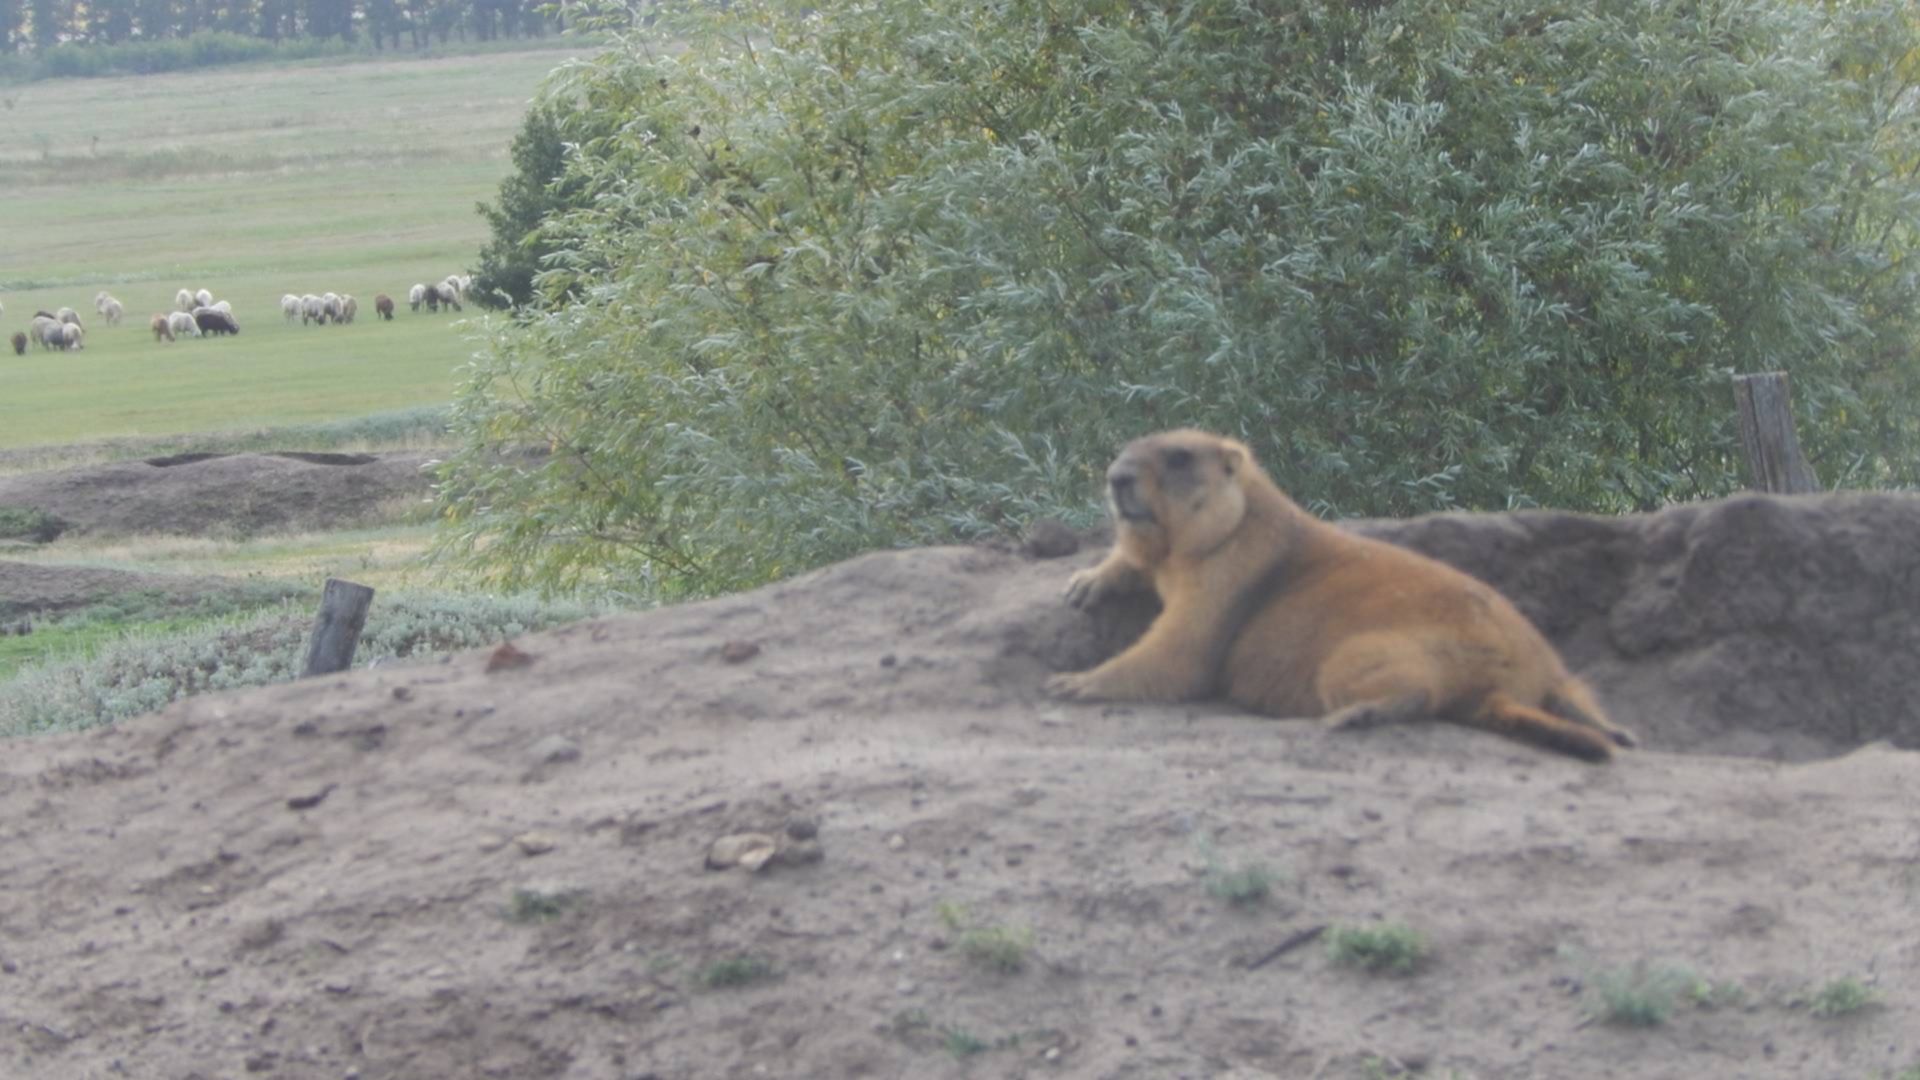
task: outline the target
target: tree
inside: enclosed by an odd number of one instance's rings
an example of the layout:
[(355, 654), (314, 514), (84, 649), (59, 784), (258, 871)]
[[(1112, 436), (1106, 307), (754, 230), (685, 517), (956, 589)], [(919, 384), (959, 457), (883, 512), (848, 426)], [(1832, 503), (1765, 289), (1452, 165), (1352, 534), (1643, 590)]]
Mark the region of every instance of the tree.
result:
[(44, 50), (50, 48), (61, 40), (65, 29), (64, 22), (70, 13), (69, 7), (58, 0), (27, 0), (32, 44), (38, 49)]
[[(1608, 0), (1543, 10), (1488, 0), (1184, 0), (954, 0), (909, 6), (745, 0), (681, 12), (663, 32), (690, 43), (685, 53), (637, 43), (566, 71), (551, 95), (592, 100), (616, 126), (566, 156), (566, 204), (543, 219), (541, 294), (567, 301), (498, 341), (474, 369), (456, 412), (467, 446), (445, 471), (446, 552), (472, 556), (510, 581), (560, 584), (597, 575), (691, 591), (738, 587), (873, 546), (967, 538), (1046, 513), (1091, 513), (1102, 467), (1121, 440), (1154, 428), (1194, 424), (1242, 436), (1302, 501), (1329, 515), (1545, 505), (1610, 512), (1727, 493), (1739, 485), (1726, 375), (1734, 369), (1790, 369), (1818, 470), (1851, 486), (1920, 481), (1914, 217), (1920, 134), (1901, 64), (1916, 36), (1897, 0), (1804, 8), (1743, 0)], [(537, 467), (500, 453), (530, 442), (553, 450)]]
[(0, 0), (0, 49), (10, 55), (17, 50), (24, 39), (20, 31), (24, 24), (25, 14), (20, 0)]
[(543, 260), (556, 249), (556, 241), (542, 234), (542, 223), (554, 214), (580, 202), (582, 186), (566, 176), (566, 149), (569, 142), (583, 139), (603, 113), (575, 106), (563, 100), (552, 100), (531, 108), (510, 147), (513, 170), (501, 183), (497, 204), (480, 204), (476, 209), (488, 222), (492, 237), (481, 250), (473, 288), (477, 303), (493, 308), (558, 305), (570, 297), (565, 291), (541, 297), (535, 283)]

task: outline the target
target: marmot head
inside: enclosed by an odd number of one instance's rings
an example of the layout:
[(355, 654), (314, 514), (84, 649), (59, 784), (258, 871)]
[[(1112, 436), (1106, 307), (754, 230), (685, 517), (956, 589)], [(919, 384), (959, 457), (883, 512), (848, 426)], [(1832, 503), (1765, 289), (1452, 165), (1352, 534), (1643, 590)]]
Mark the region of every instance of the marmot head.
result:
[(1184, 429), (1147, 436), (1128, 443), (1107, 471), (1108, 501), (1119, 534), (1148, 564), (1174, 554), (1201, 555), (1221, 545), (1239, 526), (1247, 509), (1241, 474), (1255, 467), (1250, 451), (1240, 442), (1201, 431)]

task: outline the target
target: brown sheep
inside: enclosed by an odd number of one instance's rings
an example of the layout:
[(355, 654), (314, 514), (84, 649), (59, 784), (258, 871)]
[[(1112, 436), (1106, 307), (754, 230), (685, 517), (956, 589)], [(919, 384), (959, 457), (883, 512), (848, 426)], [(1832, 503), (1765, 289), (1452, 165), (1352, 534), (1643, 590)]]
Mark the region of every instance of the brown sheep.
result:
[(28, 340), (27, 335), (23, 332), (16, 332), (11, 335), (10, 342), (17, 356), (18, 355), (24, 355), (26, 351)]
[(170, 327), (168, 315), (164, 314), (155, 314), (150, 321), (150, 328), (153, 333), (156, 343), (163, 341), (171, 342), (175, 339)]
[(383, 319), (390, 321), (394, 318), (394, 301), (386, 294), (382, 293), (375, 296), (374, 303), (376, 313)]

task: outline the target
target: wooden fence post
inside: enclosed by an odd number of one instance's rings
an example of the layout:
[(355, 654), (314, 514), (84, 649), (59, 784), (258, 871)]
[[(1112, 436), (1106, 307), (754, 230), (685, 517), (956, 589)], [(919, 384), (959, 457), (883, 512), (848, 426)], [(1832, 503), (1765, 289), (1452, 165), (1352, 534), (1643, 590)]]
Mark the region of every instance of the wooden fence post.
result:
[(1804, 457), (1799, 445), (1790, 406), (1788, 374), (1784, 372), (1735, 375), (1733, 379), (1741, 439), (1751, 488), (1767, 492), (1793, 494), (1823, 491), (1814, 470)]
[(345, 670), (350, 666), (375, 590), (362, 585), (331, 578), (325, 582), (321, 604), (309, 644), (302, 676), (328, 674)]

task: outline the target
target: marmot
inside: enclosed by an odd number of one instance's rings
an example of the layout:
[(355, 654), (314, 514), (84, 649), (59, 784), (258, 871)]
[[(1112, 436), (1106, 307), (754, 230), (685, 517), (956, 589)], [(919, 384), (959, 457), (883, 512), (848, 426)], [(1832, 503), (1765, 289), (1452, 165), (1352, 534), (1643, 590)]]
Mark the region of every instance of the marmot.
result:
[(1305, 512), (1270, 481), (1241, 442), (1200, 431), (1180, 429), (1129, 442), (1107, 472), (1109, 502), (1116, 529), (1115, 547), (1101, 565), (1072, 575), (1064, 593), (1069, 604), (1083, 609), (1120, 592), (1151, 587), (1163, 608), (1137, 643), (1090, 671), (1052, 676), (1047, 689), (1067, 699), (1177, 702), (1218, 694), (1257, 712), (1286, 717), (1323, 716), (1331, 727), (1360, 726), (1430, 717), (1494, 731), (1591, 761), (1604, 761), (1636, 739), (1609, 721), (1586, 686), (1568, 672), (1557, 652), (1513, 605), (1489, 586), (1430, 557), (1334, 528)]

